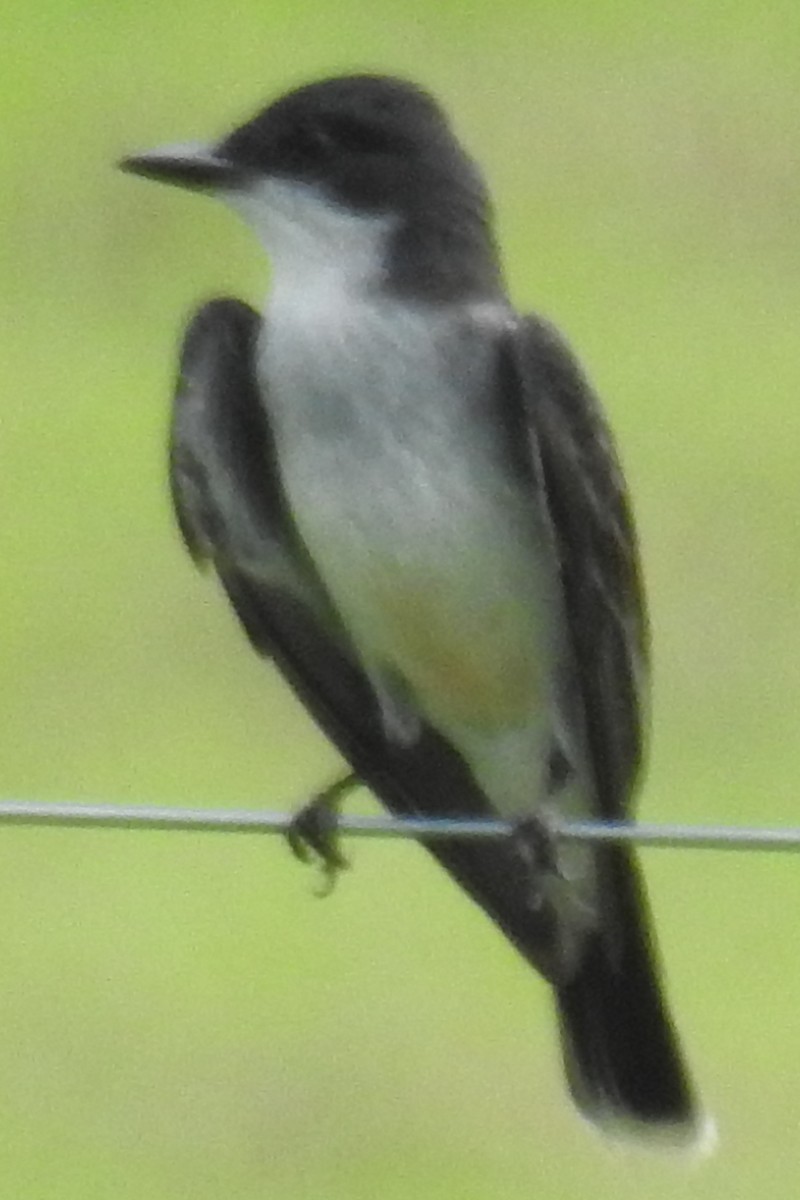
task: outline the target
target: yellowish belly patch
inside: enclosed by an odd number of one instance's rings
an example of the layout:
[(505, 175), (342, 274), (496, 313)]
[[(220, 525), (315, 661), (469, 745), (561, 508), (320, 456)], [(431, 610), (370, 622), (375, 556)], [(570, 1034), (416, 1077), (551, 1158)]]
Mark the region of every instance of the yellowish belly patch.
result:
[(447, 714), (448, 719), (487, 728), (525, 721), (541, 697), (541, 670), (535, 659), (534, 638), (526, 636), (530, 624), (518, 606), (500, 596), (453, 618), (453, 607), (443, 602), (442, 586), (404, 583), (401, 587), (372, 589), (372, 601), (378, 605), (385, 647), (390, 648), (392, 664), (404, 676), (426, 709)]

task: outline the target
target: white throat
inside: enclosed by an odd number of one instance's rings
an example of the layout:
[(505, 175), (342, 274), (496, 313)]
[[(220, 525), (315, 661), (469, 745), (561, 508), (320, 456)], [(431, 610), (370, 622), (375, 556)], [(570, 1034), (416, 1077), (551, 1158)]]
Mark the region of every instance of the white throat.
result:
[(379, 287), (384, 274), (388, 240), (396, 221), (395, 217), (353, 213), (336, 204), (312, 185), (285, 180), (266, 179), (244, 192), (231, 195), (227, 201), (254, 230), (270, 258), (272, 269), (272, 301), (280, 304), (291, 298), (295, 301), (323, 292), (330, 297), (334, 294), (353, 299)]

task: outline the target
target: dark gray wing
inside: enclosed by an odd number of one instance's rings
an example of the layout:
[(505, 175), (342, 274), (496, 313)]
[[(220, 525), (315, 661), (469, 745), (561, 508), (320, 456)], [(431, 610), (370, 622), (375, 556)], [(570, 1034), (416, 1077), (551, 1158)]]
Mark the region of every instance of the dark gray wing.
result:
[(527, 447), (549, 510), (572, 649), (578, 704), (582, 711), (599, 812), (610, 819), (625, 816), (643, 757), (648, 685), (648, 630), (636, 537), (623, 478), (611, 437), (595, 396), (566, 345), (552, 327), (534, 316), (521, 321), (512, 338), (512, 358), (518, 381), (509, 420), (521, 424), (519, 440)]
[[(254, 647), (270, 655), (327, 736), (389, 809), (398, 814), (488, 816), (490, 807), (456, 752), (429, 727), (410, 748), (387, 742), (379, 703), (357, 663), (294, 529), (280, 485), (279, 461), (255, 380), (254, 350), (260, 327), (258, 314), (235, 300), (219, 300), (204, 306), (190, 323), (183, 346), (171, 437), (171, 482), (177, 516), (187, 546), (197, 560), (211, 560)], [(646, 638), (634, 540), (618, 470), (594, 401), (571, 358), (547, 327), (531, 319), (499, 348), (500, 386), (491, 403), (503, 403), (511, 458), (550, 511), (573, 647), (577, 688), (601, 811), (615, 815), (624, 811), (641, 755), (639, 683)], [(529, 960), (555, 982), (570, 1087), (581, 1109), (602, 1124), (618, 1113), (626, 1130), (630, 1122), (676, 1126), (694, 1120), (691, 1092), (662, 997), (648, 929), (646, 907), (631, 854), (621, 846), (596, 850), (604, 900), (602, 925), (586, 942), (579, 966), (568, 980), (559, 975), (559, 934), (549, 905), (534, 908), (528, 856), (522, 857), (517, 839), (498, 841), (436, 841), (427, 847)]]
[[(505, 420), (534, 487), (549, 514), (569, 635), (572, 715), (585, 740), (596, 809), (601, 816), (620, 819), (628, 813), (643, 754), (648, 648), (648, 633), (635, 534), (621, 471), (596, 398), (566, 346), (548, 324), (533, 316), (520, 321), (511, 337), (505, 368), (511, 375), (499, 394), (506, 399)], [(600, 891), (600, 925), (587, 937), (575, 974), (557, 987), (557, 1002), (568, 1080), (576, 1102), (590, 1118), (629, 1137), (635, 1127), (646, 1137), (666, 1131), (675, 1144), (688, 1143), (698, 1135), (701, 1119), (664, 996), (644, 888), (630, 847), (607, 845), (594, 849)]]
[[(237, 300), (222, 299), (205, 304), (189, 324), (183, 344), (174, 407), (170, 453), (172, 494), (183, 539), (197, 561), (211, 561), (254, 647), (271, 656), (319, 726), (389, 810), (399, 815), (490, 816), (491, 810), (459, 755), (432, 728), (424, 727), (413, 746), (398, 746), (387, 740), (380, 708), (369, 682), (357, 664), (296, 532), (282, 492), (275, 446), (255, 379), (254, 348), (261, 327), (259, 315)], [(512, 841), (441, 841), (427, 847), (535, 966), (551, 975), (554, 931), (550, 912), (531, 909), (529, 868)]]

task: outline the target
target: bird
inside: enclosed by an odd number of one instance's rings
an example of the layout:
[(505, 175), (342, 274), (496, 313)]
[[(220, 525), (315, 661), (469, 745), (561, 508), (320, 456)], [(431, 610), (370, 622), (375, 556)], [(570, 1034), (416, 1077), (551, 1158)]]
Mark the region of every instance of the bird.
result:
[(559, 841), (552, 828), (559, 818), (627, 819), (638, 791), (647, 740), (650, 640), (637, 536), (620, 460), (599, 400), (565, 338), (547, 319), (515, 309), (505, 283), (487, 184), (440, 103), (414, 82), (375, 73), (316, 79), (279, 95), (244, 123), (213, 142), (181, 142), (123, 158), (124, 171), (220, 199), (251, 227), (270, 263), (270, 288), (262, 311), (226, 295), (199, 307), (184, 332), (173, 404), (169, 457), (172, 498), (183, 541), (196, 562), (211, 564), (254, 650), (274, 662), (349, 766), (348, 774), (297, 817), (295, 848), (319, 853), (332, 875), (343, 863), (330, 810), (356, 782), (364, 783), (397, 816), (501, 817), (513, 822), (513, 836), (494, 840), (441, 839), (422, 843), (552, 988), (568, 1089), (580, 1114), (612, 1142), (685, 1152), (708, 1144), (712, 1123), (700, 1104), (669, 1009), (644, 883), (631, 847)]

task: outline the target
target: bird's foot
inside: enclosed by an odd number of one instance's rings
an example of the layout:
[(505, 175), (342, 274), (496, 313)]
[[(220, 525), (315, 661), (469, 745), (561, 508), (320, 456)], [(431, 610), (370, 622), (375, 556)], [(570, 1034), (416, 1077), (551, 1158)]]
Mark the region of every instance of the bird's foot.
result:
[(530, 892), (529, 905), (536, 910), (540, 910), (553, 898), (553, 894), (567, 882), (559, 860), (557, 838), (547, 815), (540, 812), (520, 819), (516, 824), (514, 838), (518, 850), (526, 868), (530, 882)]
[(286, 835), (290, 847), (295, 856), (304, 863), (317, 861), (322, 871), (322, 880), (316, 894), (327, 897), (333, 889), (340, 871), (350, 866), (339, 848), (338, 819), (340, 806), (346, 795), (361, 783), (356, 775), (348, 774), (311, 798), (294, 816)]

